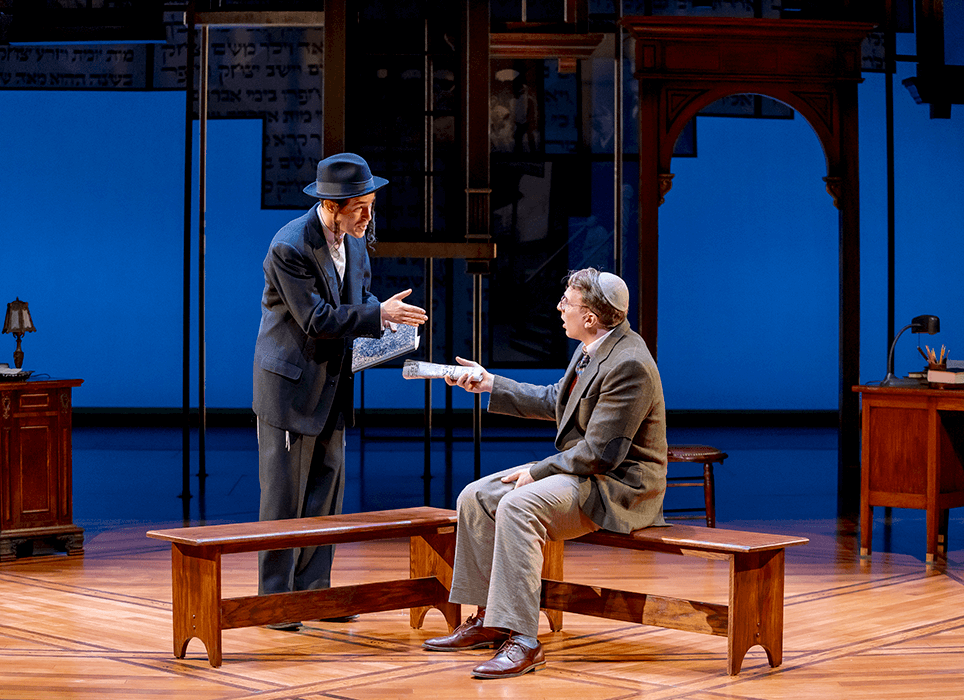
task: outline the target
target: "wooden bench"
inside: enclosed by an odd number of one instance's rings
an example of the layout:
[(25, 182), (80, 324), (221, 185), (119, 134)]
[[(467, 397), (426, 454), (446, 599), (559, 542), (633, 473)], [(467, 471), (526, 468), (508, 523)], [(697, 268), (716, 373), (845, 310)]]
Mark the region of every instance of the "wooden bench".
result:
[[(450, 510), (420, 507), (405, 509), (323, 517), (192, 527), (147, 532), (148, 537), (172, 542), (172, 592), (174, 657), (184, 658), (189, 640), (195, 637), (203, 642), (212, 667), (222, 665), (221, 630), (409, 608), (412, 627), (419, 628), (429, 608), (439, 608), (452, 631), (461, 621), (460, 606), (448, 602), (454, 556), (456, 513)], [(399, 580), (305, 591), (223, 599), (221, 595), (221, 556), (225, 554), (358, 542), (410, 537), (410, 579)]]
[(626, 534), (598, 531), (570, 541), (621, 548), (668, 553), (729, 561), (729, 604), (714, 604), (563, 582), (563, 542), (546, 543), (541, 606), (545, 609), (552, 631), (561, 630), (564, 611), (623, 621), (727, 637), (727, 671), (730, 676), (738, 674), (747, 651), (757, 643), (765, 649), (771, 668), (782, 664), (783, 640), (784, 557), (786, 547), (806, 544), (809, 540), (801, 537), (745, 532), (697, 526), (674, 525), (667, 527), (652, 527)]

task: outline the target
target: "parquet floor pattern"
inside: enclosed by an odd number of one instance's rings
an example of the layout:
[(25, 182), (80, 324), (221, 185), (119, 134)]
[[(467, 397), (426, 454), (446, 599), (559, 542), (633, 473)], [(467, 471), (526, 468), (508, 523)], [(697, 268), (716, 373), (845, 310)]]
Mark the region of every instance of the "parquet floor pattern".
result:
[[(725, 527), (805, 535), (812, 543), (787, 551), (784, 662), (771, 670), (760, 647), (751, 650), (738, 677), (726, 676), (726, 639), (567, 614), (562, 632), (540, 631), (549, 662), (544, 670), (516, 679), (483, 681), (470, 678), (469, 669), (492, 654), (487, 650), (447, 654), (424, 652), (421, 641), (446, 632), (440, 613), (431, 611), (422, 630), (409, 628), (407, 611), (365, 615), (350, 624), (307, 623), (297, 634), (255, 627), (223, 632), (224, 664), (212, 669), (198, 640), (191, 641), (186, 659), (175, 659), (172, 652), (170, 549), (144, 537), (145, 530), (178, 525), (173, 523), (107, 528), (89, 537), (84, 557), (42, 556), (0, 564), (0, 699), (54, 698), (147, 700), (159, 698), (283, 700), (417, 698), (525, 698), (741, 700), (964, 698), (964, 551), (952, 549), (946, 566), (928, 567), (911, 555), (878, 553), (863, 562), (855, 555), (856, 537), (851, 524), (836, 521), (770, 521), (726, 522)], [(726, 601), (727, 567), (720, 562), (575, 545), (566, 550), (568, 580), (721, 603)], [(393, 541), (339, 546), (333, 584), (405, 577), (408, 566), (406, 541)], [(256, 593), (256, 555), (231, 555), (223, 560), (223, 587), (226, 597)]]

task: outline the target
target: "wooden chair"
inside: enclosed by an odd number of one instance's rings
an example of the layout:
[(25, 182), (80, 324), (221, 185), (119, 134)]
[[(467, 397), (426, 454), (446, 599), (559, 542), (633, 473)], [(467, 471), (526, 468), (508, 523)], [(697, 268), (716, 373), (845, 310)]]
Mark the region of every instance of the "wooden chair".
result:
[(668, 445), (668, 463), (703, 464), (703, 475), (672, 475), (672, 466), (667, 478), (667, 487), (702, 487), (704, 492), (704, 508), (680, 508), (664, 509), (665, 519), (688, 519), (699, 518), (704, 514), (707, 527), (716, 527), (715, 506), (715, 486), (713, 470), (713, 464), (717, 462), (721, 464), (729, 456), (716, 448), (703, 445)]

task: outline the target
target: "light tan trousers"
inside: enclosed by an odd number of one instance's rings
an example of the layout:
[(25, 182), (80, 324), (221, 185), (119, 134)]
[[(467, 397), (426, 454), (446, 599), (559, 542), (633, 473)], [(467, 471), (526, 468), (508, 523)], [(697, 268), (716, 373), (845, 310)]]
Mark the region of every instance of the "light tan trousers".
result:
[(589, 488), (586, 480), (575, 476), (556, 474), (516, 489), (513, 483), (501, 483), (501, 477), (516, 471), (518, 467), (485, 477), (466, 486), (459, 496), (456, 550), (450, 602), (486, 607), (484, 626), (506, 628), (523, 635), (536, 636), (538, 631), (544, 541), (571, 539), (599, 529), (579, 508), (580, 490)]

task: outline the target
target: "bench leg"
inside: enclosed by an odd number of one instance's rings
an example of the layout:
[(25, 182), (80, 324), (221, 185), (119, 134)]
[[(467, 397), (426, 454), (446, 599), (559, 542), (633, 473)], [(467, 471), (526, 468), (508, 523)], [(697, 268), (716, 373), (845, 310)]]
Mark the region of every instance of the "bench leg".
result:
[(184, 659), (190, 639), (196, 637), (204, 644), (210, 664), (218, 668), (222, 663), (220, 614), (221, 584), (221, 556), (219, 550), (207, 548), (190, 548), (174, 543), (172, 547), (172, 600), (174, 657)]
[[(543, 549), (544, 558), (542, 578), (557, 581), (564, 581), (564, 541), (555, 541), (547, 540)], [(561, 610), (542, 609), (548, 619), (551, 631), (556, 632), (562, 630), (563, 614)]]
[(784, 549), (772, 551), (734, 555), (731, 559), (730, 570), (730, 593), (728, 613), (728, 650), (727, 671), (729, 675), (738, 675), (748, 649), (758, 644), (765, 649), (770, 667), (777, 667), (782, 663), (783, 641), (784, 583)]
[[(446, 592), (451, 590), (454, 560), (455, 542), (455, 526), (440, 529), (436, 534), (424, 536), (414, 536), (410, 538), (410, 570), (411, 578), (421, 578), (435, 576), (444, 585)], [(410, 626), (415, 629), (421, 629), (426, 614), (433, 606), (441, 611), (449, 627), (450, 632), (461, 624), (461, 614), (460, 605), (449, 602), (447, 597), (431, 606), (422, 606), (410, 609)]]

